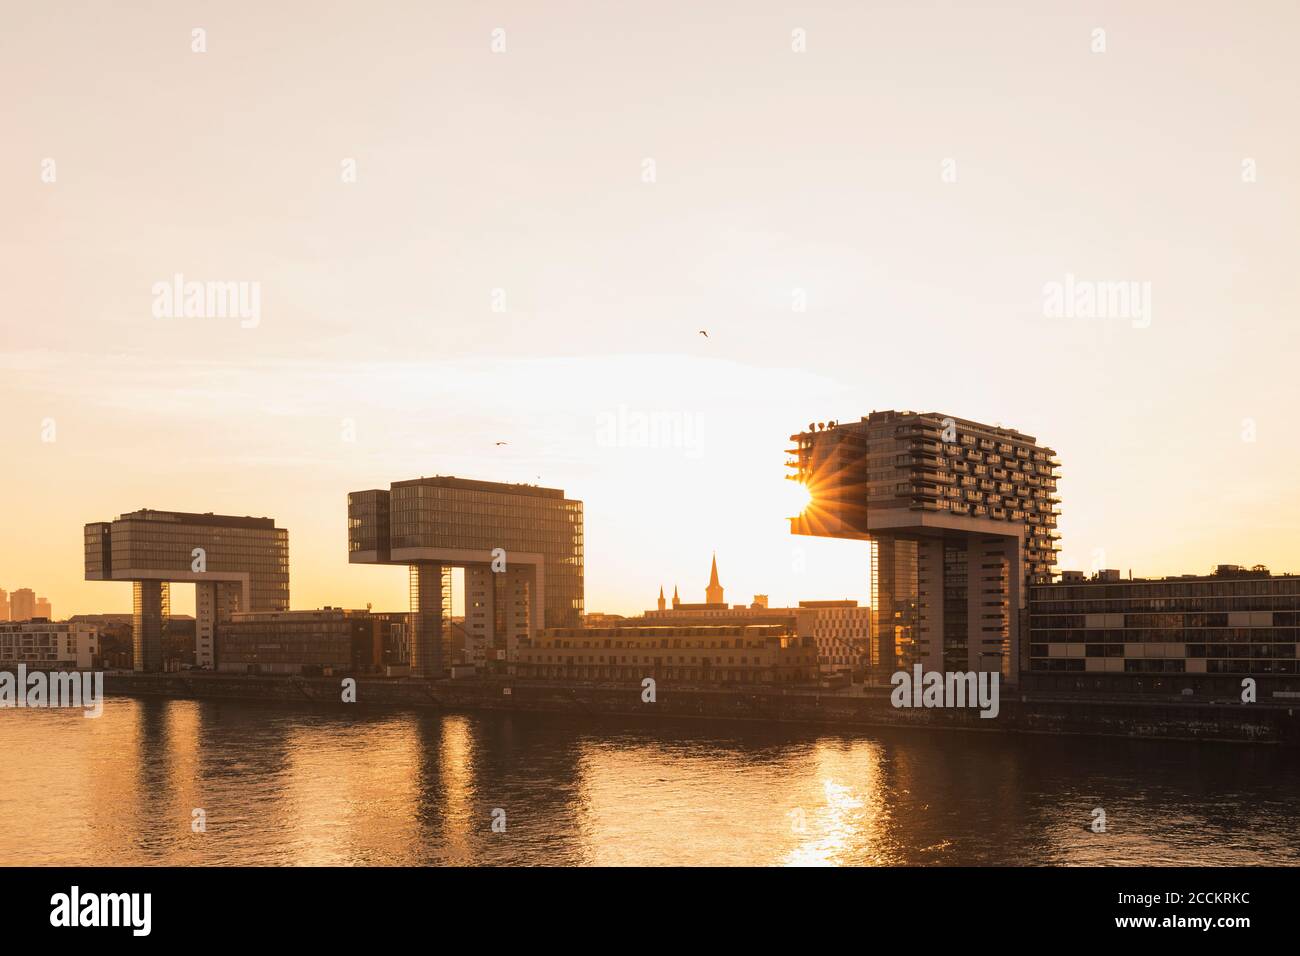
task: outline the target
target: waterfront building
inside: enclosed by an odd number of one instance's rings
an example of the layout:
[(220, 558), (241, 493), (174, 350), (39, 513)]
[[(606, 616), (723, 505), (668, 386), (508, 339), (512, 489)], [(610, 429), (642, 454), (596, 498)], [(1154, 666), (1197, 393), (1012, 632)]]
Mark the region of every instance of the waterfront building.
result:
[(1050, 581), (1057, 549), (1057, 460), (1054, 452), (1020, 431), (933, 413), (880, 410), (851, 423), (822, 423), (792, 437), (792, 477), (807, 488), (810, 504), (791, 521), (791, 533), (864, 540), (871, 545), (871, 667), (881, 677), (916, 664), (935, 671), (999, 671), (1008, 682), (1017, 679), (1028, 585)]
[(757, 684), (788, 684), (814, 681), (818, 674), (816, 649), (809, 638), (801, 638), (791, 623), (603, 627), (599, 628), (547, 628), (525, 648), (511, 668), (518, 678), (533, 679), (639, 682), (650, 676), (658, 683), (724, 687)]
[(288, 533), (269, 518), (145, 510), (123, 514), (111, 522), (88, 523), (85, 527), (85, 579), (133, 583), (133, 634), (134, 668), (138, 671), (157, 671), (162, 669), (162, 636), (168, 615), (169, 584), (177, 581), (196, 584), (195, 662), (200, 667), (212, 668), (216, 662), (216, 626), (238, 611), (282, 611), (289, 607)]
[(489, 671), (504, 673), (528, 641), (544, 627), (580, 627), (584, 609), (582, 502), (565, 498), (563, 490), (518, 484), (506, 484), (440, 476), (395, 482), (388, 488), (353, 492), (348, 495), (348, 546), (350, 563), (407, 565), (410, 585), (411, 669), (416, 676), (442, 678), (451, 662), (452, 568), (464, 568), (466, 659)]
[(1024, 681), (1027, 688), (1041, 690), (1134, 693), (1207, 694), (1239, 699), (1243, 677), (1256, 678), (1259, 700), (1300, 698), (1300, 575), (1272, 575), (1267, 568), (1220, 565), (1213, 574), (1158, 578), (1122, 578), (1117, 570), (1102, 571), (1088, 578), (1080, 572), (1063, 572), (1060, 583), (1032, 585), (1029, 600), (1030, 633)]
[(36, 595), (31, 589), (21, 588), (14, 591), (10, 597), (10, 612), (9, 619), (16, 622), (27, 621), (36, 617)]
[(218, 671), (225, 673), (262, 674), (368, 674), (383, 673), (392, 656), (390, 615), (372, 615), (369, 611), (325, 607), (315, 610), (289, 611), (236, 612), (218, 624)]
[[(769, 607), (768, 595), (755, 595), (751, 604), (729, 606), (723, 601), (706, 600), (704, 604), (687, 604), (675, 599), (672, 609), (664, 607), (662, 586), (656, 609), (647, 611), (640, 617), (617, 622), (617, 626), (674, 625), (783, 623), (794, 627), (800, 636), (811, 638), (818, 652), (819, 669), (823, 674), (838, 672), (859, 673), (865, 670), (870, 644), (871, 610), (852, 600), (800, 601), (797, 607)], [(705, 596), (722, 597), (720, 590), (710, 595), (708, 589), (717, 586), (718, 573), (715, 555)]]
[(31, 669), (52, 670), (92, 669), (98, 652), (98, 629), (93, 625), (80, 622), (51, 622), (47, 620), (32, 620), (20, 622), (0, 622), (0, 670), (11, 670), (21, 663)]

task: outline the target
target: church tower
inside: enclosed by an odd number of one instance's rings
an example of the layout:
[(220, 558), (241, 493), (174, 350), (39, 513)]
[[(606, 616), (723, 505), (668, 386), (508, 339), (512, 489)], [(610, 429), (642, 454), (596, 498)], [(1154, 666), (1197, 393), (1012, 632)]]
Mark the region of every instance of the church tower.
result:
[(713, 559), (709, 583), (706, 589), (706, 603), (711, 604), (724, 604), (724, 590), (719, 581), (715, 552)]
[(661, 612), (665, 611), (666, 607), (666, 603), (663, 588), (661, 584), (659, 595), (657, 601), (657, 609)]
[(677, 586), (675, 584), (674, 590), (674, 594), (672, 600), (672, 606), (675, 611), (680, 605), (680, 598), (679, 598)]

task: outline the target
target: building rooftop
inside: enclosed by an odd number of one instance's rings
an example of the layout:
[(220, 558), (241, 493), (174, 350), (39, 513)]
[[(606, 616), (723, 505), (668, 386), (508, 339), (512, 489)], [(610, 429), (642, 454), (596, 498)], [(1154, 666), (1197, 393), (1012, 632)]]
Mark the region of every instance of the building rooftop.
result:
[(136, 511), (122, 514), (114, 521), (141, 521), (193, 525), (271, 529), (276, 528), (274, 519), (267, 517), (235, 516), (210, 513), (191, 513), (143, 509)]
[(1263, 579), (1296, 577), (1295, 573), (1287, 572), (1274, 574), (1266, 566), (1258, 565), (1247, 567), (1236, 565), (1218, 565), (1214, 571), (1206, 574), (1188, 574), (1157, 577), (1123, 577), (1118, 570), (1108, 569), (1095, 572), (1090, 576), (1080, 571), (1061, 570), (1062, 581), (1037, 586), (1048, 586), (1092, 584), (1116, 584), (1171, 583), (1201, 581), (1219, 581), (1227, 579)]
[(451, 488), (502, 494), (512, 494), (561, 499), (565, 498), (563, 490), (522, 483), (504, 483), (479, 480), (458, 478), (454, 476), (431, 476), (392, 482), (392, 488), (414, 485)]
[[(842, 422), (837, 420), (825, 422), (810, 423), (807, 431), (789, 436), (794, 441), (803, 435), (834, 430), (839, 427), (849, 429), (865, 424), (918, 418), (941, 421), (949, 419), (961, 430), (991, 435), (1032, 445), (1037, 445), (1037, 439), (1016, 429), (997, 425), (990, 425), (965, 419), (939, 412), (917, 412), (909, 410), (878, 410), (863, 416), (856, 422)], [(1039, 446), (1040, 450), (1052, 451)]]

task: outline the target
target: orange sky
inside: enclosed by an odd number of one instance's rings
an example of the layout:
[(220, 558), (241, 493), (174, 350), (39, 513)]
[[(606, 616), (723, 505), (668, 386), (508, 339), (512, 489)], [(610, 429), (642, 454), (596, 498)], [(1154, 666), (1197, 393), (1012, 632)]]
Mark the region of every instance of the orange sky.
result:
[[(932, 410), (1020, 428), (1057, 449), (1063, 462), (1063, 566), (1181, 574), (1229, 561), (1300, 571), (1294, 436), (1300, 210), (1300, 81), (1294, 5), (1089, 4), (1085, 11), (1026, 1), (973, 10), (964, 4), (501, 3), (458, 10), (413, 3), (37, 4), (8, 11), (0, 46), (5, 145), (1, 152), (0, 448), (0, 587), (48, 594), (57, 614), (129, 610), (130, 588), (81, 581), (81, 525), (142, 507), (274, 516), (290, 533), (292, 606), (405, 606), (403, 572), (346, 565), (345, 492), (432, 473), (556, 486), (587, 503), (587, 609), (630, 612), (650, 606), (661, 582), (700, 601), (715, 548), (728, 600), (867, 597), (866, 545), (789, 537), (783, 521), (785, 437), (811, 420), (846, 419), (887, 407)], [(260, 318), (155, 318), (152, 288), (180, 273), (190, 279), (259, 282)], [(1151, 319), (1045, 317), (1043, 286), (1066, 279), (1151, 283)], [(669, 426), (656, 442), (619, 423), (657, 413)], [(206, 29), (206, 53), (191, 52), (193, 27)], [(1106, 52), (1091, 52), (1094, 28), (1106, 30)], [(792, 30), (805, 30), (807, 52), (792, 51)]]

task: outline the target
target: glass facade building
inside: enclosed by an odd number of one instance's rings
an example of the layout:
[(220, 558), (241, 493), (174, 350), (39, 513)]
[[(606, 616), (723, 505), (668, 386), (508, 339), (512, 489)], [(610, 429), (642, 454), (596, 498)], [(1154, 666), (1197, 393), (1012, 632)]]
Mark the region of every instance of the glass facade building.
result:
[(161, 670), (161, 636), (166, 623), (167, 586), (170, 581), (196, 584), (196, 661), (200, 666), (215, 667), (215, 623), (237, 611), (285, 611), (289, 605), (288, 532), (275, 526), (274, 519), (148, 510), (127, 513), (112, 521), (86, 524), (84, 534), (86, 580), (133, 582), (135, 670)]
[(1032, 587), (1030, 594), (1029, 683), (1036, 689), (1141, 692), (1240, 694), (1242, 677), (1254, 677), (1264, 692), (1300, 693), (1297, 649), (1300, 643), (1300, 576), (1273, 576), (1264, 568), (1248, 570), (1223, 565), (1215, 574), (1157, 579), (1121, 579), (1117, 571), (1101, 572), (1085, 581), (1082, 574), (1068, 572), (1060, 583)]
[(447, 663), (448, 568), (464, 568), (469, 598), (464, 605), (469, 661), (503, 672), (521, 648), (544, 627), (580, 627), (584, 608), (582, 502), (565, 498), (563, 490), (438, 476), (395, 482), (388, 488), (354, 492), (348, 495), (348, 549), (350, 562), (409, 565), (410, 577), (413, 673), (429, 677), (441, 676)]

